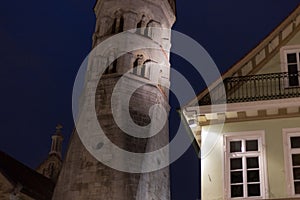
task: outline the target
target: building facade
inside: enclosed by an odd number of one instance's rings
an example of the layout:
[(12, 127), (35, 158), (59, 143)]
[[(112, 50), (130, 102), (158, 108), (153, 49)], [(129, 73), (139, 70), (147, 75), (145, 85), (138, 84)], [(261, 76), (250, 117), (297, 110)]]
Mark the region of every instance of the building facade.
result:
[(300, 92), (300, 61), (299, 57), (300, 45), (300, 7), (298, 7), (267, 37), (255, 48), (229, 70), (187, 106), (182, 111), (186, 121), (201, 150), (201, 183), (202, 199), (217, 200), (228, 199), (300, 199)]

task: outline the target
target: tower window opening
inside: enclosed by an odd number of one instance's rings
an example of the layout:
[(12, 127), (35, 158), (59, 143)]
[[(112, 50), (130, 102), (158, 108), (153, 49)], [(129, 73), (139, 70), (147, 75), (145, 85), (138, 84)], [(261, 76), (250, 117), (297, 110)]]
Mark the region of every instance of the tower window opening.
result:
[(124, 27), (124, 20), (123, 16), (122, 16), (120, 11), (116, 11), (115, 16), (114, 22), (112, 28), (112, 34), (115, 34), (123, 31)]
[(54, 164), (52, 163), (50, 163), (48, 167), (49, 178), (50, 176), (51, 178), (54, 174)]
[(137, 25), (137, 29), (136, 33), (142, 35), (146, 34), (145, 33), (145, 29), (147, 24), (146, 23), (146, 17), (144, 14), (141, 19), (138, 23)]
[(148, 60), (144, 62), (143, 63), (144, 59), (143, 55), (139, 54), (134, 62), (133, 67), (132, 73), (138, 76), (145, 77), (146, 75), (146, 62), (148, 62)]
[(140, 21), (137, 25), (137, 29), (136, 33), (141, 34), (142, 21)]
[(134, 61), (133, 70), (133, 74), (137, 74), (138, 60), (140, 58), (138, 58)]
[(112, 28), (112, 34), (116, 33), (117, 19), (116, 17), (114, 20), (114, 22)]
[(147, 23), (144, 35), (147, 37), (151, 38), (152, 34), (152, 28), (154, 25), (154, 20), (151, 20)]
[(116, 73), (117, 63), (117, 59), (114, 60), (112, 65), (113, 65), (111, 72), (112, 73)]
[(120, 19), (120, 23), (118, 28), (120, 29), (118, 31), (119, 33), (124, 31), (124, 20), (123, 15)]
[(117, 59), (115, 59), (115, 56), (113, 52), (111, 52), (109, 56), (107, 58), (107, 65), (106, 65), (107, 67), (104, 74), (116, 73), (117, 71)]

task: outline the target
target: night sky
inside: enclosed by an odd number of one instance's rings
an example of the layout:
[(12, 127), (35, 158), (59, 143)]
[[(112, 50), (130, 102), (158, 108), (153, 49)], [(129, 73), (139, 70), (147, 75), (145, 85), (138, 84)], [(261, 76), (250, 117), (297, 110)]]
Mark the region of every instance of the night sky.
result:
[[(20, 1), (13, 0), (1, 2), (0, 11), (0, 75), (1, 109), (0, 121), (1, 127), (0, 149), (29, 166), (34, 168), (46, 157), (50, 148), (51, 138), (57, 123), (62, 123), (64, 127), (63, 132), (65, 137), (64, 146), (66, 148), (73, 126), (71, 106), (71, 98), (73, 85), (77, 71), (81, 63), (90, 50), (92, 42), (91, 37), (94, 30), (95, 18), (92, 8), (96, 0), (58, 0), (46, 1), (34, 0)], [(300, 0), (191, 0), (187, 1), (177, 0), (177, 20), (174, 29), (188, 35), (198, 41), (210, 54), (222, 73), (240, 59), (264, 38), (299, 4)], [(192, 146), (182, 158), (177, 161), (172, 165), (172, 200), (193, 200), (198, 197), (200, 185), (199, 180), (199, 162)], [(192, 67), (174, 56), (171, 61), (174, 67), (183, 73), (193, 85), (196, 92), (201, 91), (204, 86), (199, 77), (192, 75)], [(176, 116), (172, 115), (170, 127), (172, 131), (177, 124)], [(174, 111), (177, 105), (173, 104)]]

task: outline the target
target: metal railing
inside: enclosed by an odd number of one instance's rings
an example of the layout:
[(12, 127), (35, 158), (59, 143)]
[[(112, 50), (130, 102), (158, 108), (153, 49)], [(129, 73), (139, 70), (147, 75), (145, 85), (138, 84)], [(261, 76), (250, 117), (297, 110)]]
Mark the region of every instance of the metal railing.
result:
[(300, 97), (300, 72), (292, 73), (284, 72), (282, 73), (276, 73), (253, 75), (227, 78), (213, 89), (205, 96), (199, 101), (199, 105), (204, 105), (228, 103), (247, 102), (254, 101), (267, 100), (289, 98)]

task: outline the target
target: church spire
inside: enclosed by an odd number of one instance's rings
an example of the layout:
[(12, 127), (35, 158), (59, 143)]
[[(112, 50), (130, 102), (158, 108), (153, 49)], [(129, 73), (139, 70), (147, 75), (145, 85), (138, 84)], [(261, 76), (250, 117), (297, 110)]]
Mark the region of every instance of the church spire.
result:
[(52, 142), (51, 149), (49, 153), (49, 155), (53, 155), (53, 154), (57, 155), (61, 160), (62, 156), (62, 146), (63, 136), (61, 132), (61, 129), (64, 127), (60, 124), (59, 123), (56, 127), (56, 131), (52, 137)]

